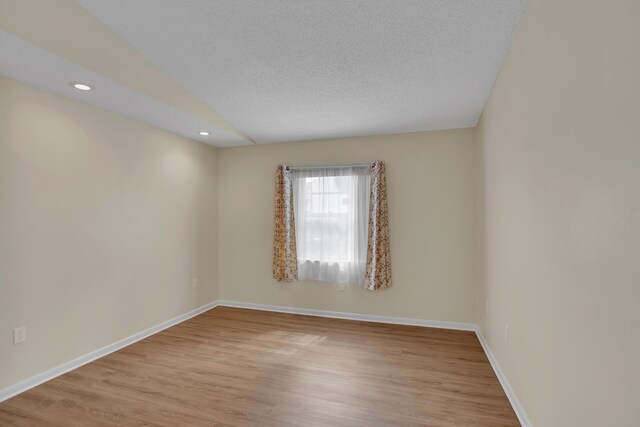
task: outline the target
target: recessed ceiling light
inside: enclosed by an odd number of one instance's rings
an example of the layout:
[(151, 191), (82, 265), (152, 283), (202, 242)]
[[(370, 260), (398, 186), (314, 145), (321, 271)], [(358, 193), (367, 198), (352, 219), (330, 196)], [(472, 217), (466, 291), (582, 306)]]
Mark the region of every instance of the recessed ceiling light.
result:
[(203, 136), (207, 136), (211, 134), (207, 131), (200, 131), (199, 134)]
[(78, 82), (70, 82), (69, 85), (79, 90), (85, 91), (89, 91), (92, 90), (92, 87), (86, 84)]

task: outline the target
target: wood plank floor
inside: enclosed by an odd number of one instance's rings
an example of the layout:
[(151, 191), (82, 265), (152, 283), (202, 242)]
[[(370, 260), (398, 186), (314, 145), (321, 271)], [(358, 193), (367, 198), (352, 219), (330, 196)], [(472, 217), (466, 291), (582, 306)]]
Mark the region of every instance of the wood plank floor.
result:
[(518, 421), (474, 333), (470, 332), (361, 322), (219, 307), (50, 381), (0, 404), (0, 425), (33, 426), (149, 425), (154, 426), (465, 426), (518, 426)]

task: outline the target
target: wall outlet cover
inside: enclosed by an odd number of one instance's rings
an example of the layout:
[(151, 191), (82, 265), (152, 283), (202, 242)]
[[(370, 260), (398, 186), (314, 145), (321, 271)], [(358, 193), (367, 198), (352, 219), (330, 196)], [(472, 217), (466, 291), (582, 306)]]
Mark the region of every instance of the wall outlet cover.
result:
[(22, 326), (24, 327), (19, 327), (14, 329), (13, 332), (13, 339), (14, 345), (26, 341), (26, 327)]

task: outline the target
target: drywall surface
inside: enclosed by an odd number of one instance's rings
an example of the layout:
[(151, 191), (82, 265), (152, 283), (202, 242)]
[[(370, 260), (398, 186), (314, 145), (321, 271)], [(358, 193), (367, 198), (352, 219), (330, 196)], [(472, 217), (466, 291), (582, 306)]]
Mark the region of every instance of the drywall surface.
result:
[[(640, 147), (638, 131), (640, 88), (640, 1), (529, 0), (523, 19), (478, 126), (480, 175), (479, 222), (481, 279), (477, 311), (482, 330), (534, 426), (640, 426), (640, 259)], [(509, 325), (508, 343), (504, 326)]]
[[(217, 149), (149, 126), (0, 76), (0, 389), (217, 299), (217, 188), (216, 179)], [(13, 346), (12, 330), (21, 326), (27, 327), (27, 341)], [(198, 287), (192, 288), (192, 278), (198, 279)]]
[[(475, 147), (473, 129), (263, 145), (223, 149), (219, 150), (219, 299), (303, 308), (459, 322), (474, 322), (475, 296)], [(292, 165), (325, 165), (369, 162), (376, 159), (386, 161), (392, 264), (393, 288), (371, 292), (352, 285), (343, 292), (334, 284), (315, 282), (278, 283), (272, 279), (272, 259), (275, 168), (280, 162)]]

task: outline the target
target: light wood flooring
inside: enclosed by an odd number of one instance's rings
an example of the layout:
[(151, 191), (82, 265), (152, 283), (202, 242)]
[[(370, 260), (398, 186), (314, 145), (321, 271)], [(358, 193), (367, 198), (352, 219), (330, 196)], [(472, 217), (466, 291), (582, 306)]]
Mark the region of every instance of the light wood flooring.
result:
[(33, 426), (114, 426), (119, 425), (188, 426), (515, 426), (519, 423), (474, 333), (470, 332), (331, 319), (222, 307), (218, 307), (196, 317), (61, 376), (0, 404), (0, 425)]

